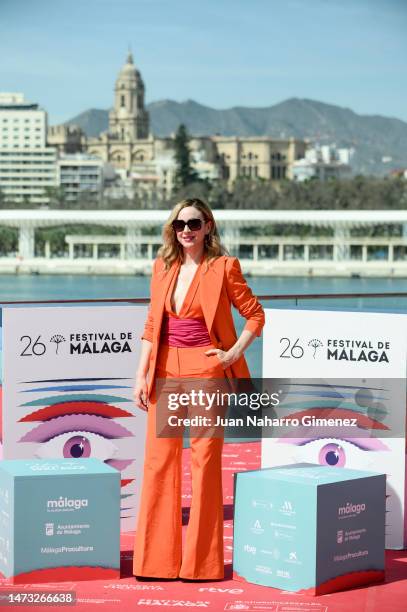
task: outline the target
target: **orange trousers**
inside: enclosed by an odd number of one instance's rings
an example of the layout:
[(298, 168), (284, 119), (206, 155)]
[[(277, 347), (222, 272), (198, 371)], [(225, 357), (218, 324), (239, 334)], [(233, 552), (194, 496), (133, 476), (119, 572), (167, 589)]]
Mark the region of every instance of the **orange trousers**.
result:
[[(223, 505), (221, 463), (223, 437), (202, 437), (190, 439), (191, 455), (192, 501), (184, 546), (182, 551), (182, 524), (181, 477), (183, 440), (181, 436), (171, 438), (157, 437), (156, 432), (157, 400), (154, 390), (149, 401), (143, 484), (135, 540), (133, 568), (133, 575), (163, 578), (210, 579), (222, 579), (224, 575), (223, 542)], [(224, 378), (224, 371), (216, 355), (206, 356), (203, 352), (215, 346), (180, 348), (161, 345), (157, 360), (156, 378)]]

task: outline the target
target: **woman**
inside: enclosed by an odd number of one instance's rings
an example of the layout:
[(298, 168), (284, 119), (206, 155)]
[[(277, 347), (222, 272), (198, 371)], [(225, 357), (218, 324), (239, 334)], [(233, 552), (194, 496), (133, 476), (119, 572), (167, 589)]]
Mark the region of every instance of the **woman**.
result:
[[(181, 463), (182, 455), (182, 437), (163, 438), (156, 435), (157, 399), (153, 383), (155, 378), (177, 377), (214, 378), (249, 378), (250, 374), (243, 353), (264, 326), (264, 310), (244, 280), (237, 258), (225, 256), (211, 208), (199, 199), (188, 199), (176, 205), (163, 229), (164, 244), (154, 264), (151, 285), (151, 302), (142, 340), (142, 347), (134, 391), (136, 406), (148, 411), (148, 416), (143, 485), (135, 542), (133, 572), (136, 576), (156, 578), (198, 580), (222, 579), (224, 575), (223, 554), (223, 508), (221, 466), (223, 438), (218, 436), (191, 438), (192, 501), (184, 549), (182, 553)], [(231, 311), (231, 302), (248, 321), (237, 339)]]

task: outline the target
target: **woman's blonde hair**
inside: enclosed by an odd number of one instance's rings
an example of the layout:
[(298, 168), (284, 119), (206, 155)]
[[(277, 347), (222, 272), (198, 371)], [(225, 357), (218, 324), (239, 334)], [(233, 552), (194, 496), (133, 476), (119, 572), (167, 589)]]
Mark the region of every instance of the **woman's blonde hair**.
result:
[(163, 258), (165, 265), (167, 271), (176, 260), (182, 262), (183, 256), (183, 248), (177, 239), (176, 234), (172, 226), (172, 222), (176, 220), (181, 210), (187, 207), (192, 206), (201, 212), (205, 222), (211, 221), (211, 228), (204, 241), (204, 256), (207, 263), (211, 260), (227, 253), (226, 249), (221, 245), (219, 233), (216, 224), (212, 211), (208, 204), (197, 198), (185, 199), (175, 205), (163, 229), (163, 245), (158, 251), (157, 256)]

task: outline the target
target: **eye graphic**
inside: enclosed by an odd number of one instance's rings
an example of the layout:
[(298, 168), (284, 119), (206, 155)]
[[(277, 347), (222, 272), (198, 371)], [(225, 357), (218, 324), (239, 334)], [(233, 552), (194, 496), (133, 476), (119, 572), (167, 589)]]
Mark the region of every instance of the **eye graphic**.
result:
[[(30, 385), (20, 393), (41, 393), (42, 397), (32, 397), (21, 406), (34, 409), (20, 419), (20, 423), (31, 424), (32, 428), (20, 438), (18, 442), (36, 444), (32, 451), (34, 456), (45, 459), (58, 458), (97, 458), (121, 472), (134, 463), (134, 458), (129, 457), (129, 438), (135, 436), (133, 432), (116, 421), (128, 417), (134, 417), (133, 413), (114, 404), (132, 401), (120, 395), (107, 395), (104, 391), (108, 389), (130, 389), (125, 385), (98, 383), (108, 379), (99, 379), (96, 384), (90, 379), (82, 379), (86, 384), (81, 383), (81, 379), (29, 381)], [(134, 482), (134, 478), (121, 478), (121, 489)], [(33, 387), (33, 383), (55, 383), (51, 386)], [(50, 396), (49, 392), (57, 392)]]
[(299, 462), (303, 461), (327, 466), (338, 467), (351, 467), (357, 463), (359, 466), (363, 463), (366, 468), (372, 463), (368, 452), (364, 455), (366, 451), (381, 451), (390, 449), (381, 440), (373, 438), (314, 438), (280, 438), (278, 443), (288, 444), (296, 447), (293, 451), (293, 458)]
[(320, 450), (318, 458), (321, 465), (329, 465), (341, 467), (345, 466), (346, 459), (344, 447), (337, 444), (330, 443), (327, 444)]
[[(77, 435), (72, 437), (71, 437), (66, 440), (63, 447), (63, 455), (65, 458), (70, 457), (75, 457), (73, 458), (82, 457), (89, 457), (92, 449), (90, 439), (83, 435)], [(58, 440), (59, 436), (56, 438), (52, 441), (55, 442)], [(99, 457), (100, 457), (100, 453), (97, 453)]]
[(109, 460), (117, 452), (117, 448), (111, 441), (106, 439), (102, 436), (87, 431), (85, 432), (70, 432), (56, 436), (45, 442), (40, 445), (36, 454), (39, 458), (51, 458), (55, 457), (72, 458), (83, 458), (96, 457), (102, 461)]
[[(20, 438), (19, 442), (35, 442), (39, 445), (33, 454), (41, 458), (82, 458), (93, 457), (104, 461), (121, 472), (132, 463), (133, 459), (119, 458), (113, 458), (118, 452), (118, 444), (120, 440), (133, 436), (131, 431), (109, 418), (99, 416), (95, 414), (84, 414), (67, 414), (63, 416), (50, 418), (30, 431)], [(35, 421), (49, 417), (48, 409), (44, 408), (35, 413)], [(31, 420), (34, 415), (28, 415), (21, 420)], [(102, 407), (102, 413), (106, 411), (106, 407)], [(110, 412), (115, 407), (108, 407)]]

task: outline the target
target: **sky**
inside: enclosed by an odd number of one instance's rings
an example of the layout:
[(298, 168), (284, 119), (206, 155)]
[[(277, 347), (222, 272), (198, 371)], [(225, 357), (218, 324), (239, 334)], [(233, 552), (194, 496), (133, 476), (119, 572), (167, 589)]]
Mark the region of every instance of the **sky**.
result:
[(179, 102), (191, 99), (214, 108), (229, 108), (234, 106), (267, 107), (292, 97), (307, 98), (349, 108), (360, 114), (391, 116), (407, 121), (407, 0), (0, 0), (0, 91), (22, 92), (28, 100), (38, 103), (48, 111), (50, 124), (63, 122), (90, 108), (108, 109), (112, 106), (114, 83), (130, 46), (146, 87), (146, 103), (169, 98)]

